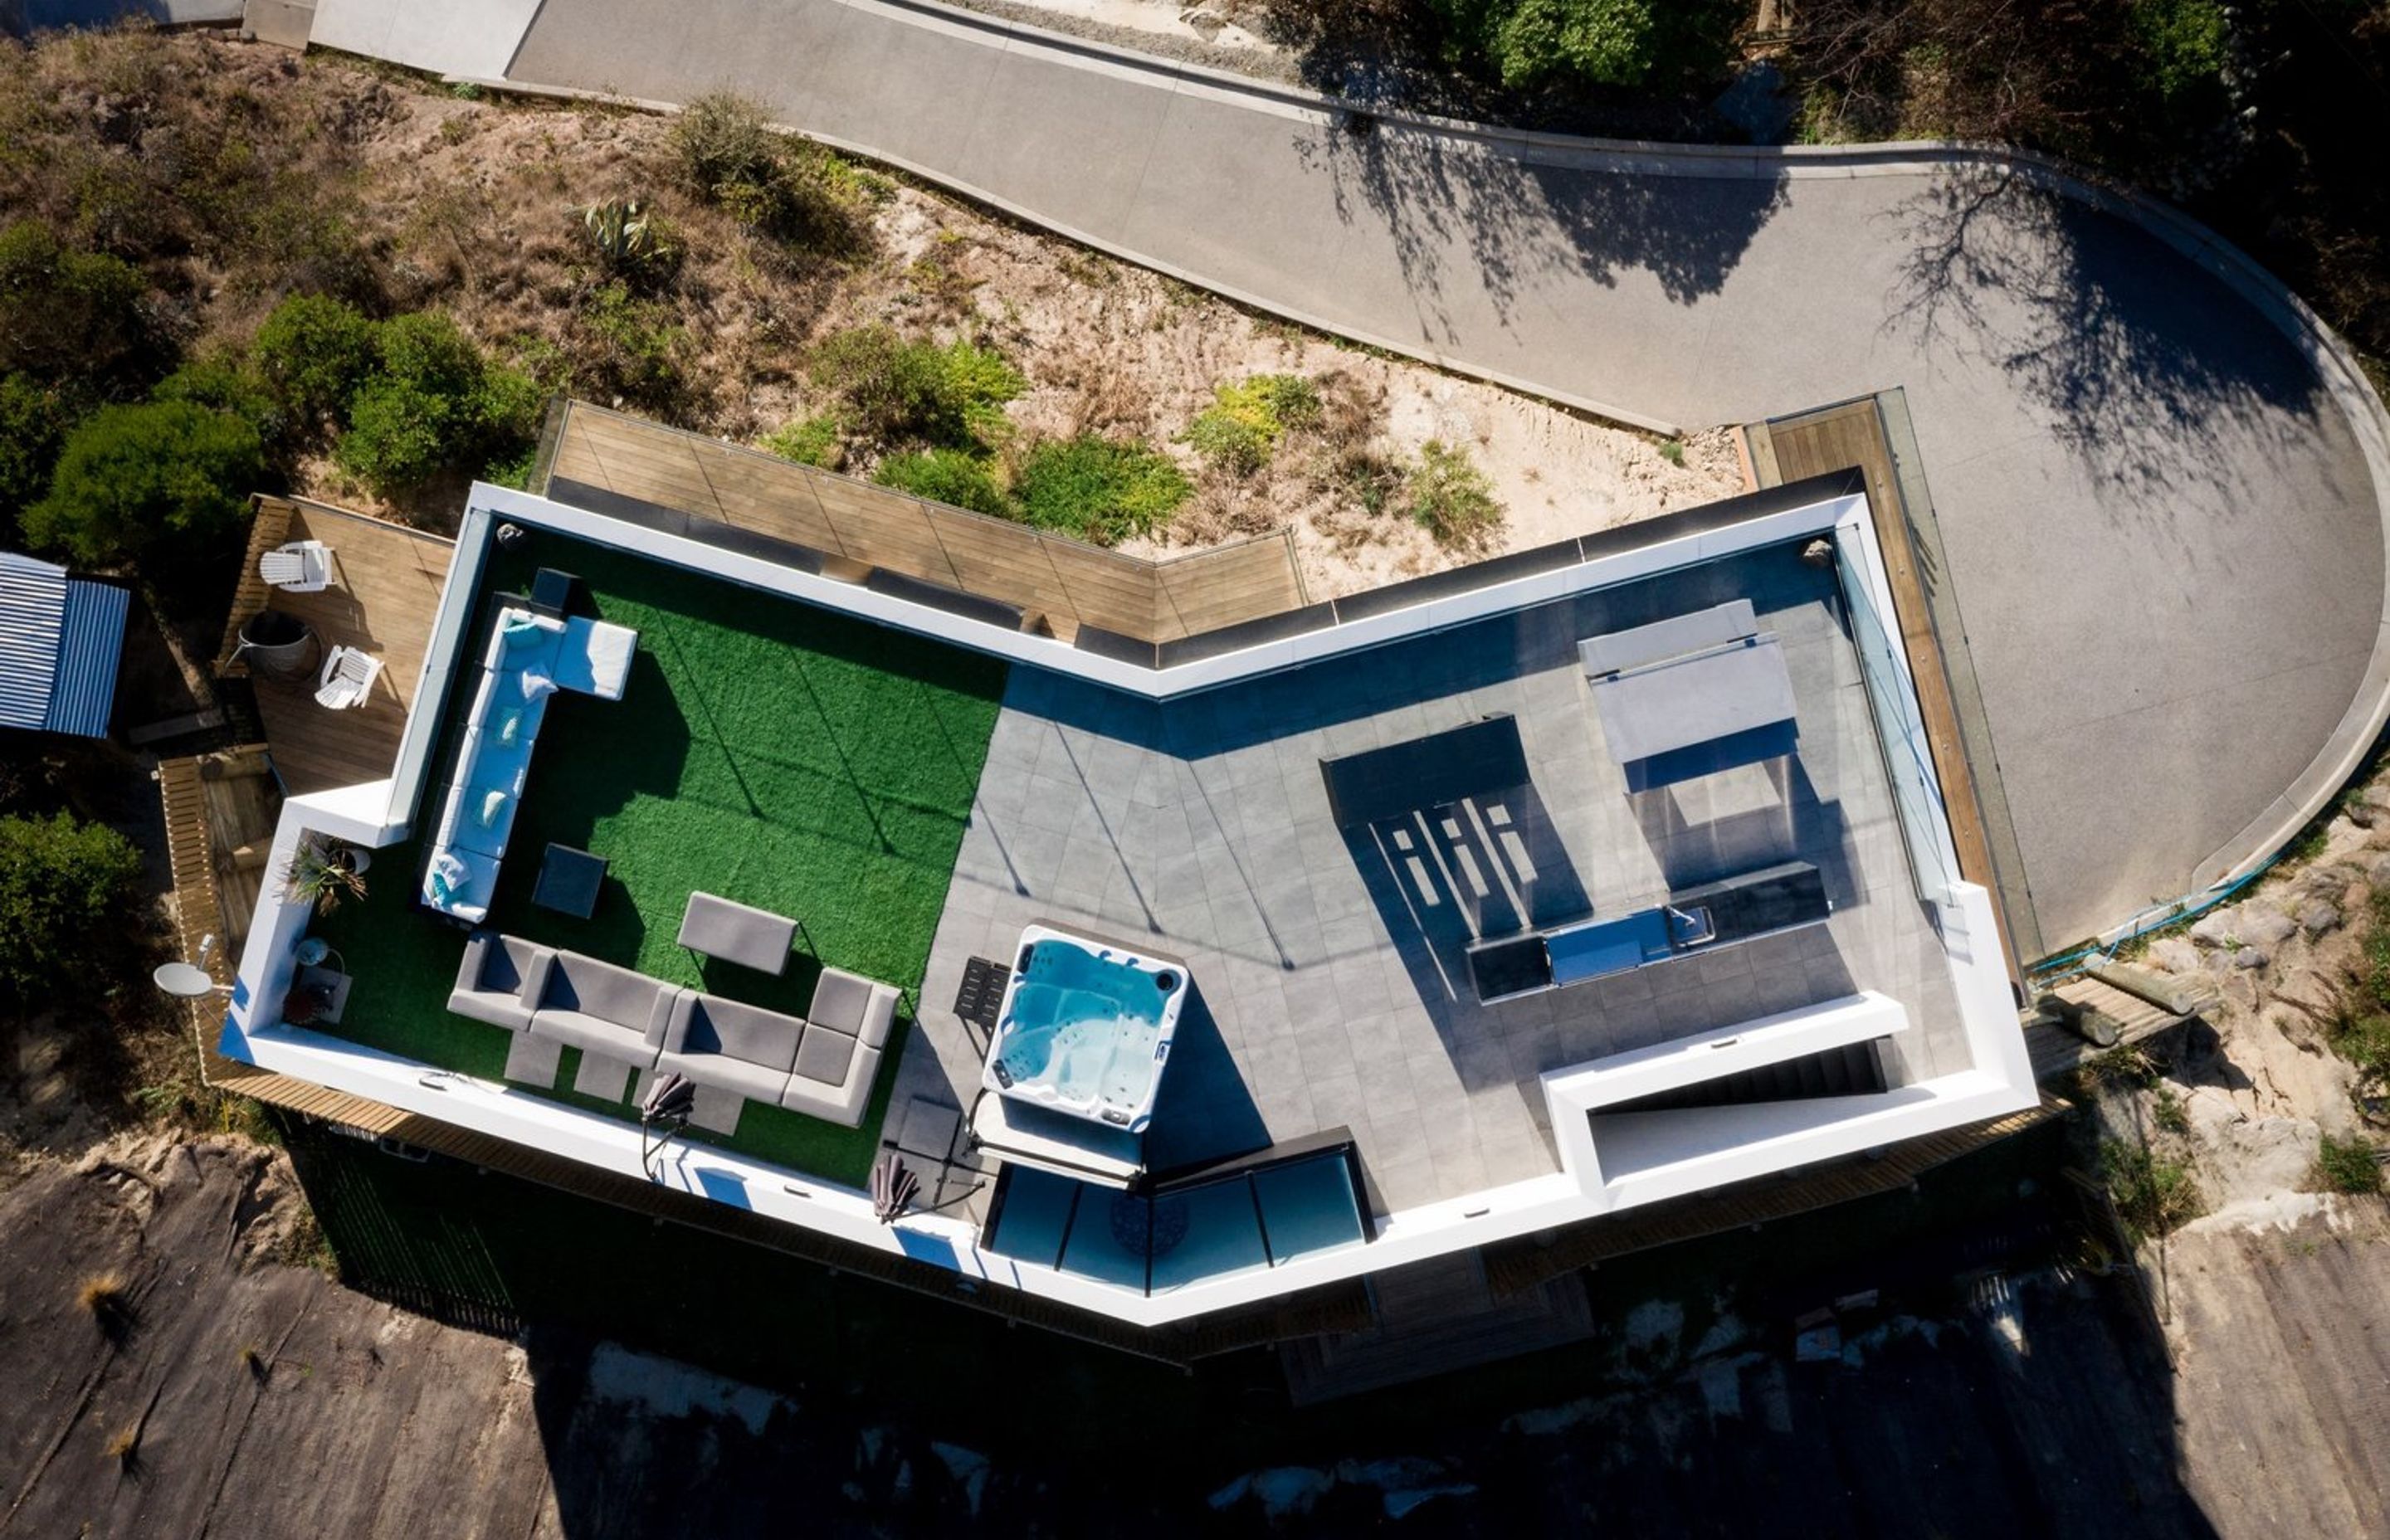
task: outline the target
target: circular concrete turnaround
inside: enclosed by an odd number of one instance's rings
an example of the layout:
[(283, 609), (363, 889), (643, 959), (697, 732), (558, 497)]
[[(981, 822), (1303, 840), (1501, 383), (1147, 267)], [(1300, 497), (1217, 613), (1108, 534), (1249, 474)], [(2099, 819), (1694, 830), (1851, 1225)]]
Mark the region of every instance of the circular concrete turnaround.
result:
[(2163, 205), (2099, 189), (2028, 156), (1934, 145), (1775, 150), (1603, 143), (1382, 113), (1372, 135), (1342, 133), (1330, 100), (932, 5), (864, 0), (682, 0), (665, 24), (644, 0), (546, 0), (513, 54), (509, 80), (670, 104), (723, 85), (757, 96), (792, 128), (905, 169), (1072, 237), (1298, 321), (1649, 428), (1753, 421), (1900, 386), (1907, 394), (2042, 935), (2053, 947), (2250, 868), (2277, 850), (2353, 771), (2390, 710), (2384, 570), (2390, 423), (2342, 344), (2284, 288), (2214, 235)]

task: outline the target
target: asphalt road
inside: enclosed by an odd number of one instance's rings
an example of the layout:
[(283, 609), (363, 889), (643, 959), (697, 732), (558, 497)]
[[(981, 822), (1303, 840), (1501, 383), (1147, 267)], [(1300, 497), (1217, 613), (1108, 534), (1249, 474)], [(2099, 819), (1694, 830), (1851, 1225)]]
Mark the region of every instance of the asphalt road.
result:
[(2352, 418), (2308, 353), (2245, 297), (2137, 223), (1979, 163), (1945, 167), (1601, 148), (1392, 122), (1357, 135), (1297, 96), (880, 0), (685, 0), (665, 23), (640, 0), (546, 0), (511, 58), (512, 79), (675, 101), (725, 83), (762, 97), (783, 120), (1240, 299), (1626, 418), (1690, 427), (1759, 419), (1900, 385), (1908, 398), (2043, 937), (2054, 947), (2179, 893), (2280, 841), (2376, 725), (2384, 589), (2384, 494), (2362, 445), (2380, 440), (2378, 404)]

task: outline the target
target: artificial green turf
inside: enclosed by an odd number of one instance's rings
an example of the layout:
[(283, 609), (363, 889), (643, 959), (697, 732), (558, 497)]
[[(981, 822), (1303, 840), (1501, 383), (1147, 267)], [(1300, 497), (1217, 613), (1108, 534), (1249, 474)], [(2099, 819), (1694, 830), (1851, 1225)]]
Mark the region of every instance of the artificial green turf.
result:
[[(622, 701), (562, 693), (549, 699), (489, 922), (496, 930), (623, 964), (660, 978), (793, 1013), (803, 1011), (823, 963), (918, 991), (999, 706), (1005, 666), (973, 653), (559, 536), (541, 534), (522, 552), (495, 556), (487, 583), (495, 591), (523, 592), (536, 566), (562, 567), (585, 580), (584, 611), (639, 631), (639, 647)], [(376, 853), (367, 893), (315, 925), (341, 952), (353, 981), (340, 1033), (365, 1045), (486, 1079), (501, 1076), (509, 1034), (446, 1011), (464, 933), (415, 904), (425, 851), (418, 842)], [(751, 1100), (730, 1147), (830, 1180), (858, 1184), (867, 1173), (907, 1024), (902, 1021), (883, 1055), (879, 1085), (863, 1127), (852, 1130)], [(675, 940), (688, 893), (700, 890), (803, 919), (806, 932), (782, 978), (691, 957)], [(529, 904), (542, 855), (551, 841), (608, 857), (610, 875), (593, 918), (581, 921)], [(469, 689), (461, 679), (417, 826), (434, 826)], [(571, 1053), (552, 1094), (575, 1105), (600, 1106), (571, 1092)]]

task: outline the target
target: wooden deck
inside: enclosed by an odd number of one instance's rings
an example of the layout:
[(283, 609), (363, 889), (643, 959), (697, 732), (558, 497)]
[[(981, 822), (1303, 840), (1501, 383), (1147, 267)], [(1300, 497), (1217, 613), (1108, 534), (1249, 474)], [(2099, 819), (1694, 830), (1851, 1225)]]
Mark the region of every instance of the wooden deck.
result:
[(1744, 434), (1754, 471), (1764, 487), (1857, 466), (1865, 476), (1870, 506), (1892, 588), (1901, 642), (1907, 651), (1962, 874), (1993, 893), (2011, 978), (2022, 982), (2021, 956), (2038, 953), (2038, 937), (2014, 862), (1998, 861), (1930, 598), (1927, 560), (1918, 547), (1878, 399), (1870, 398), (1748, 427)]
[[(2060, 996), (2097, 1011), (2117, 1023), (2120, 1046), (2132, 1046), (2183, 1025), (2194, 1018), (2177, 1014), (2095, 979), (2083, 976), (2065, 982), (2054, 992)], [(2062, 1026), (2037, 1024), (2026, 1028), (2025, 1036), (2037, 1080), (2044, 1084), (2061, 1080), (2104, 1052)]]
[(1023, 626), (1070, 639), (1083, 624), (1148, 642), (1167, 641), (1299, 608), (1306, 601), (1287, 532), (1155, 562), (916, 498), (897, 492), (573, 401), (565, 409), (545, 483), (550, 494), (569, 503), (575, 483), (802, 545), (825, 555), (825, 575), (859, 582), (876, 569), (1006, 603), (1023, 610)]
[[(238, 629), (258, 611), (268, 607), (305, 622), (318, 636), (317, 666), (334, 645), (358, 648), (380, 659), (383, 668), (365, 706), (336, 712), (315, 705), (315, 677), (290, 683), (253, 681), (266, 744), (285, 789), (293, 794), (379, 780), (390, 776), (411, 706), (455, 545), (447, 538), (317, 504), (261, 498), (249, 552), (218, 661), (219, 674), (240, 677), (249, 672), (236, 655)], [(258, 557), (285, 542), (318, 539), (332, 549), (334, 582), (322, 593), (300, 594), (270, 589), (256, 577)]]

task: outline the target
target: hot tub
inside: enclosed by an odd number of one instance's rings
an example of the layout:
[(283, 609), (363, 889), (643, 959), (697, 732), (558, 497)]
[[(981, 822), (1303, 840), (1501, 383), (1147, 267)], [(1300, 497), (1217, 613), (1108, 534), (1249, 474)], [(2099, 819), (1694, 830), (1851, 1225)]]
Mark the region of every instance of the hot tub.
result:
[(1183, 964), (1040, 925), (1024, 930), (983, 1071), (983, 1083), (1002, 1096), (1140, 1134), (1149, 1122), (1188, 985)]

